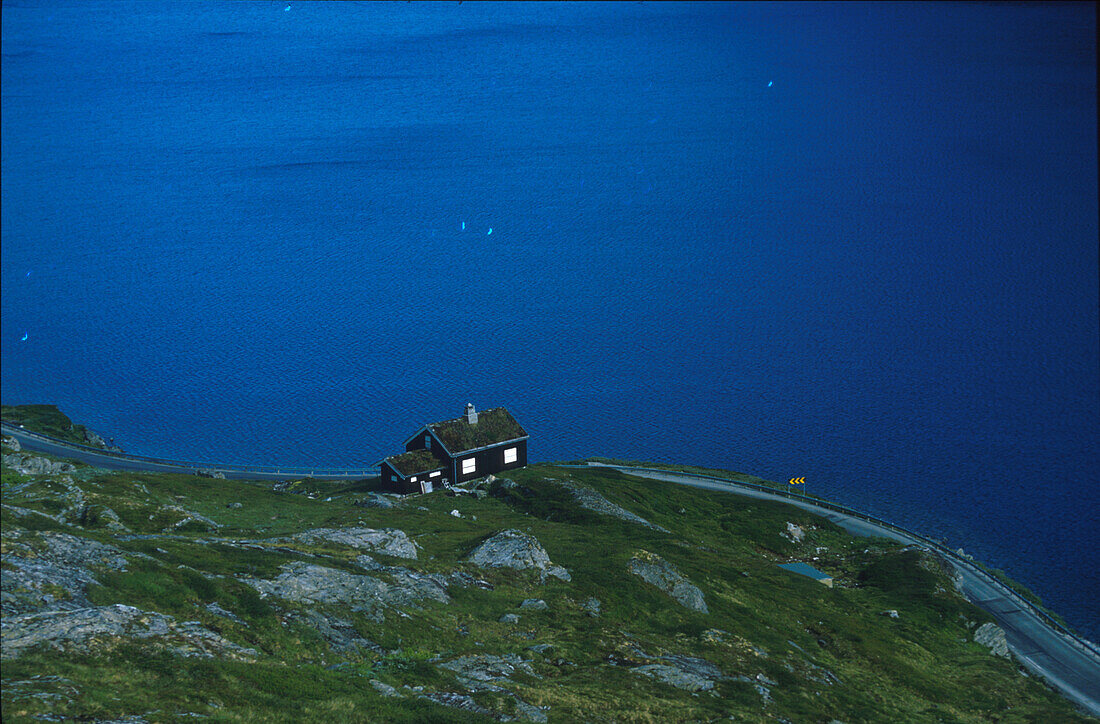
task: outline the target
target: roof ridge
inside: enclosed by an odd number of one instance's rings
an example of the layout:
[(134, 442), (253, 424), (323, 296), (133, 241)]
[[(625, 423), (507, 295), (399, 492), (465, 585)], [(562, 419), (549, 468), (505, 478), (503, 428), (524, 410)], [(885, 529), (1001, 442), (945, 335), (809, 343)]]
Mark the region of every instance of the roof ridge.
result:
[[(440, 425), (453, 422), (461, 422), (466, 420), (465, 414), (457, 417), (432, 423), (426, 423), (424, 426)], [(503, 410), (507, 411), (507, 407), (502, 406), (491, 408), (487, 408), (483, 410), (477, 411), (477, 415), (482, 415), (499, 410)]]

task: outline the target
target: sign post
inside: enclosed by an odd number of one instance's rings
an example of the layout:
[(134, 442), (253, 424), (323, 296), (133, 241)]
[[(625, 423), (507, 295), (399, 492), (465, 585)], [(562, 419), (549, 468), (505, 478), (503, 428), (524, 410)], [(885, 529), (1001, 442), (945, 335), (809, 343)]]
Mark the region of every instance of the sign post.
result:
[[(791, 478), (788, 482), (788, 486), (795, 486), (802, 485), (804, 491), (805, 487), (805, 477), (798, 477), (796, 478)], [(790, 489), (788, 487), (788, 492)]]

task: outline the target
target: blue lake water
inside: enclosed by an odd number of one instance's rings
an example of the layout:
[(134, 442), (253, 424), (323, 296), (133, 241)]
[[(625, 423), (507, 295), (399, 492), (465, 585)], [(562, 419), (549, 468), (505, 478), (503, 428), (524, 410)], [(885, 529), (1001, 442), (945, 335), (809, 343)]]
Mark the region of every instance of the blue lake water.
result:
[(2, 393), (5, 404), (50, 402), (135, 452), (173, 458), (297, 465), (369, 465), (396, 451), (420, 423), (457, 416), (465, 403), (509, 407), (530, 432), (533, 461), (597, 455), (720, 466), (776, 479), (805, 476), (814, 491), (945, 539), (1028, 584), (1082, 632), (1100, 637), (1097, 481), (1100, 477), (1100, 334), (1098, 330), (1096, 20), (1093, 5), (561, 4), (98, 3), (80, 2), (2, 4)]

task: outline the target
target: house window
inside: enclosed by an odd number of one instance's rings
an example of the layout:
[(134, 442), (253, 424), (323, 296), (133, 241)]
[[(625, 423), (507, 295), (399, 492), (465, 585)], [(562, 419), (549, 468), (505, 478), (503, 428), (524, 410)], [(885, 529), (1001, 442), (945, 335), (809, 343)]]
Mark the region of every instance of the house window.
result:
[(462, 461), (462, 474), (467, 474), (475, 472), (476, 466), (476, 459), (472, 457), (466, 459)]
[(436, 472), (431, 472), (429, 476), (433, 478), (441, 475), (441, 471), (434, 471)]
[(424, 448), (430, 450), (431, 448), (431, 437), (430, 433), (426, 433), (424, 437)]
[(410, 482), (417, 482), (417, 476), (413, 476), (410, 480)]
[(517, 461), (517, 448), (513, 447), (514, 448), (509, 448), (504, 451), (504, 464), (509, 464), (513, 463)]

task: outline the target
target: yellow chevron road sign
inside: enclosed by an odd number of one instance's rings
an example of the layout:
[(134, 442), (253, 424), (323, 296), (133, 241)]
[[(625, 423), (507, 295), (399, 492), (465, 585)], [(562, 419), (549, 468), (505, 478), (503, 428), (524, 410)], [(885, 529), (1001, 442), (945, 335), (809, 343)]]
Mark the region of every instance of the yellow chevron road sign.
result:
[(788, 481), (790, 485), (804, 485), (806, 481), (804, 477), (799, 477), (797, 478), (792, 478)]

